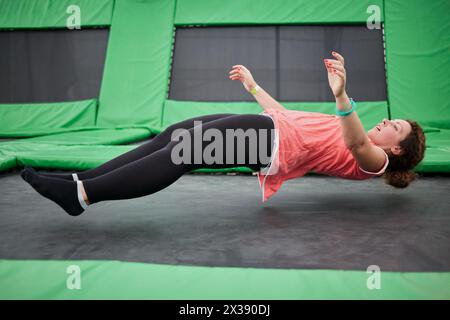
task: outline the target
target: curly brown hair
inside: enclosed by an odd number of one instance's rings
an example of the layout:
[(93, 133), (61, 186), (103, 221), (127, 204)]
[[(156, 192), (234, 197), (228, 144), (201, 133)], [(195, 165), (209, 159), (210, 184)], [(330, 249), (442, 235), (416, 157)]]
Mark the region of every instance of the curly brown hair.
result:
[(403, 140), (399, 144), (403, 150), (400, 155), (395, 155), (391, 153), (388, 154), (389, 158), (389, 164), (383, 176), (386, 183), (397, 188), (406, 188), (411, 182), (415, 180), (418, 175), (412, 170), (423, 160), (426, 146), (425, 141), (425, 136), (422, 128), (417, 122), (407, 119), (406, 121), (410, 123), (412, 129), (409, 135)]

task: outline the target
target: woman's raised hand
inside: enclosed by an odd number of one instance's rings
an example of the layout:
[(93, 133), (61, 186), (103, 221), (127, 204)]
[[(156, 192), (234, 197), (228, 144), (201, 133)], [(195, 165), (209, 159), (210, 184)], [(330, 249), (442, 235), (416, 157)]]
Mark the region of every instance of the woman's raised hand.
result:
[(232, 80), (240, 80), (246, 90), (249, 91), (255, 87), (256, 87), (256, 83), (251, 73), (245, 66), (241, 65), (235, 65), (229, 73), (229, 78)]
[(344, 60), (343, 56), (338, 53), (333, 51), (332, 54), (335, 59), (324, 59), (325, 66), (327, 70), (328, 74), (328, 79), (330, 87), (333, 93), (336, 98), (340, 97), (345, 92), (346, 76), (346, 72), (344, 66)]

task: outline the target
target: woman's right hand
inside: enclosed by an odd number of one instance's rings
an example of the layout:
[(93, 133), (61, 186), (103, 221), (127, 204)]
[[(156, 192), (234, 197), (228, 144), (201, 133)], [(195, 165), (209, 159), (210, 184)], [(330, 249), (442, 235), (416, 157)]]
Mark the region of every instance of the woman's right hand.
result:
[(229, 78), (232, 80), (240, 80), (246, 90), (249, 91), (254, 88), (255, 88), (257, 84), (256, 83), (251, 73), (245, 66), (241, 65), (235, 65), (229, 73)]
[(336, 59), (323, 59), (327, 70), (329, 83), (331, 89), (335, 97), (338, 98), (345, 94), (346, 78), (346, 73), (344, 65), (344, 57), (338, 53), (333, 51), (332, 54)]

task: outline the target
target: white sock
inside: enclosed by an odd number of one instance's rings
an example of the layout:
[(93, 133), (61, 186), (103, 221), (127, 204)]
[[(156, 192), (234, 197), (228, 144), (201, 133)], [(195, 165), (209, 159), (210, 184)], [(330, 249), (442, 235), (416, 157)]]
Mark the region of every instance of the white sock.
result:
[(74, 181), (79, 181), (79, 179), (76, 173), (73, 173), (72, 176)]
[(82, 182), (80, 180), (76, 180), (77, 184), (77, 191), (78, 199), (80, 204), (83, 209), (86, 209), (88, 205), (84, 199), (83, 197), (82, 190)]

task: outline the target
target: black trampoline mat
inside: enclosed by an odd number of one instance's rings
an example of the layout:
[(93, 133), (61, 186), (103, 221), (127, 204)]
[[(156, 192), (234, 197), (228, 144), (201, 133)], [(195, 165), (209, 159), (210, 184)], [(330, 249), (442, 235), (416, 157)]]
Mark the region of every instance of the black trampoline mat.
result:
[(257, 177), (248, 175), (231, 176), (187, 174), (168, 188), (156, 194), (136, 199), (95, 204), (79, 217), (70, 217), (56, 205), (39, 195), (20, 179), (18, 172), (0, 175), (0, 259), (114, 260), (183, 265), (272, 268), (331, 269), (364, 270), (370, 265), (378, 265), (382, 271), (425, 272), (450, 271), (450, 179), (446, 177), (423, 177), (405, 190), (397, 190), (384, 184), (381, 178), (362, 181), (345, 180), (326, 176), (311, 175), (285, 182), (279, 192), (266, 203), (262, 204)]

